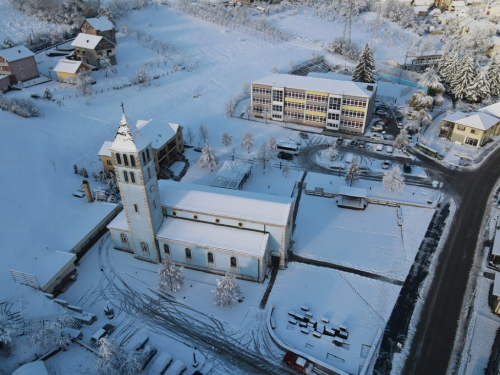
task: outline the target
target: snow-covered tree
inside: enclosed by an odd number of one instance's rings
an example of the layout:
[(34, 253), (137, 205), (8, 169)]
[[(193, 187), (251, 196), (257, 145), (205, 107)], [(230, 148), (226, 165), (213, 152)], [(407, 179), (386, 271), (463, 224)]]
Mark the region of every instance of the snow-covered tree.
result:
[(470, 56), (466, 53), (461, 59), (457, 69), (453, 78), (451, 82), (451, 89), (456, 98), (460, 99), (464, 98), (471, 89), (474, 80), (477, 73), (477, 68), (474, 62)]
[(490, 91), (491, 96), (500, 96), (500, 53), (496, 52), (498, 53), (493, 54), (488, 63), (486, 67), (486, 72), (489, 79)]
[(462, 53), (466, 53), (471, 56), (474, 60), (479, 61), (484, 59), (486, 53), (491, 47), (491, 38), (492, 32), (483, 28), (477, 27), (470, 30), (467, 34), (462, 34), (460, 38), (457, 39), (457, 43), (454, 45), (454, 49)]
[(234, 115), (235, 107), (236, 103), (235, 103), (234, 99), (231, 99), (226, 103), (225, 108), (225, 114), (230, 117)]
[(289, 176), (290, 172), (290, 168), (288, 163), (285, 163), (283, 167), (282, 172), (283, 176), (285, 176), (285, 178)]
[(186, 137), (184, 137), (188, 140), (189, 144), (189, 145), (193, 145), (193, 141), (195, 140), (195, 135), (193, 131), (189, 126), (186, 131)]
[(400, 149), (406, 148), (406, 147), (408, 144), (407, 132), (406, 128), (403, 128), (395, 139), (393, 145), (395, 148)]
[(207, 145), (203, 148), (202, 153), (198, 162), (199, 166), (202, 168), (209, 167), (212, 171), (218, 164), (218, 158), (212, 148), (208, 143), (205, 144)]
[(423, 108), (431, 108), (433, 104), (433, 98), (429, 95), (428, 95), (422, 90), (417, 90), (413, 95), (409, 105), (415, 109), (417, 111), (418, 111)]
[(329, 161), (335, 161), (339, 153), (336, 143), (337, 142), (332, 142), (328, 148), (326, 154)]
[(150, 80), (149, 74), (148, 73), (144, 67), (141, 67), (135, 72), (131, 78), (131, 82), (134, 84), (144, 84)]
[(41, 115), (41, 111), (37, 106), (32, 100), (22, 98), (18, 98), (6, 99), (4, 95), (0, 92), (0, 110), (11, 112), (20, 116), (25, 117), (37, 117)]
[(256, 165), (262, 168), (263, 170), (264, 175), (267, 167), (271, 167), (271, 163), (270, 162), (272, 158), (272, 154), (269, 149), (267, 142), (263, 142), (260, 146), (257, 151), (257, 154), (255, 159)]
[(98, 373), (102, 375), (135, 375), (141, 373), (142, 367), (138, 359), (138, 352), (134, 351), (131, 353), (126, 353), (123, 349), (119, 347), (114, 340), (109, 340), (105, 338), (100, 338), (99, 356), (96, 365)]
[(384, 172), (383, 180), (382, 180), (384, 188), (388, 191), (395, 194), (401, 192), (405, 186), (403, 177), (399, 166), (394, 166), (391, 170)]
[(490, 99), (491, 95), (490, 84), (489, 79), (486, 72), (483, 70), (477, 74), (471, 86), (470, 90), (467, 94), (466, 97), (469, 102), (477, 102), (477, 101), (481, 102)]
[(9, 37), (5, 37), (3, 41), (3, 48), (8, 49), (6, 48), (10, 48), (14, 46), (14, 44), (10, 38)]
[(459, 61), (457, 52), (449, 53), (444, 53), (440, 60), (438, 69), (439, 73), (445, 82), (450, 83), (453, 79), (458, 68)]
[(47, 87), (44, 88), (43, 99), (51, 100), (52, 99), (52, 95), (49, 88)]
[(341, 36), (336, 37), (330, 45), (330, 52), (336, 53), (347, 57), (353, 60), (357, 60), (360, 55), (359, 46), (355, 43), (349, 43)]
[(276, 136), (271, 136), (268, 141), (268, 146), (269, 150), (271, 153), (275, 153), (277, 150), (277, 140)]
[(183, 284), (183, 280), (184, 276), (182, 275), (183, 267), (175, 265), (171, 260), (170, 255), (166, 254), (165, 258), (162, 262), (162, 268), (158, 271), (159, 279), (159, 283), (158, 287), (161, 291), (168, 292), (177, 292), (181, 288)]
[(225, 131), (222, 135), (221, 142), (226, 147), (232, 143), (232, 137), (226, 132)]
[(209, 132), (207, 127), (205, 123), (202, 122), (200, 125), (199, 130), (199, 138), (206, 144), (208, 140), (209, 136)]
[(253, 147), (254, 143), (253, 137), (251, 132), (249, 131), (242, 136), (241, 143), (241, 147), (246, 150), (248, 154), (250, 150)]
[(226, 272), (226, 273), (223, 279), (217, 279), (217, 285), (216, 289), (212, 291), (215, 295), (214, 301), (217, 306), (222, 307), (231, 307), (235, 305), (238, 301), (242, 294), (241, 290), (233, 274)]
[(432, 121), (432, 117), (426, 108), (423, 108), (416, 112), (415, 119), (416, 124), (417, 124), (421, 127), (425, 125), (429, 125)]
[(11, 321), (10, 321), (5, 313), (1, 312), (0, 315), (0, 348), (7, 345), (12, 341), (12, 337), (15, 332), (15, 324)]
[(103, 56), (99, 58), (99, 63), (102, 71), (103, 70), (105, 73), (106, 78), (108, 75), (108, 73), (115, 74), (118, 72), (117, 68), (113, 65), (112, 64), (110, 59), (106, 56)]
[(243, 110), (245, 115), (247, 116), (247, 120), (249, 120), (249, 118), (252, 114), (253, 116), (253, 109), (251, 105), (246, 105)]
[(396, 23), (403, 28), (407, 28), (414, 25), (415, 18), (415, 14), (413, 8), (400, 2), (397, 0), (387, 0), (383, 9), (383, 16), (391, 21)]
[(373, 57), (368, 43), (366, 43), (365, 47), (359, 58), (354, 70), (352, 74), (352, 80), (356, 82), (375, 83), (375, 75), (373, 71), (375, 68)]
[(426, 68), (426, 70), (418, 80), (418, 85), (423, 87), (427, 87), (427, 94), (435, 98), (437, 95), (441, 95), (446, 91), (437, 72), (433, 67)]
[(69, 314), (62, 314), (55, 319), (50, 321), (38, 321), (29, 338), (30, 343), (34, 346), (42, 348), (45, 348), (52, 345), (53, 346), (61, 347), (65, 349), (69, 346), (70, 340), (65, 336), (61, 336), (61, 329), (68, 326), (72, 323), (73, 319)]
[(357, 156), (354, 156), (353, 160), (352, 161), (349, 166), (347, 173), (345, 177), (346, 182), (350, 183), (351, 187), (353, 182), (358, 182), (360, 173), (358, 161)]

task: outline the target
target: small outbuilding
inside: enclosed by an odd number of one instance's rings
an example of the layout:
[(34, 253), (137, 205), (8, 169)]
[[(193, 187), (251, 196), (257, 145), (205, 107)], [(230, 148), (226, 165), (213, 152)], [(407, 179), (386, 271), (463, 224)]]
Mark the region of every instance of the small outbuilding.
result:
[(58, 79), (61, 82), (66, 82), (70, 78), (75, 78), (82, 75), (90, 75), (93, 67), (87, 64), (82, 61), (77, 61), (65, 59), (61, 59), (56, 66), (53, 71), (57, 73)]
[(364, 210), (367, 205), (367, 190), (363, 188), (359, 188), (346, 186), (340, 186), (339, 190), (338, 207), (350, 208), (351, 209)]

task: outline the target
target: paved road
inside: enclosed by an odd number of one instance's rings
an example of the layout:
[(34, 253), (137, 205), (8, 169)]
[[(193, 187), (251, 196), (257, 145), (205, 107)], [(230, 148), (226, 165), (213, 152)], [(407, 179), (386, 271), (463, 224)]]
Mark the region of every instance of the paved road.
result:
[(430, 375), (437, 374), (442, 375), (446, 373), (450, 360), (459, 320), (465, 291), (468, 281), (467, 275), (471, 269), (481, 224), (484, 216), (489, 196), (500, 176), (500, 149), (496, 149), (477, 171), (463, 172), (450, 171), (428, 159), (424, 157), (420, 158), (425, 164), (434, 168), (437, 178), (446, 181), (446, 187), (455, 198), (457, 203), (457, 209), (451, 225), (449, 235), (442, 250), (431, 286), (425, 302), (409, 354), (402, 374), (425, 374)]

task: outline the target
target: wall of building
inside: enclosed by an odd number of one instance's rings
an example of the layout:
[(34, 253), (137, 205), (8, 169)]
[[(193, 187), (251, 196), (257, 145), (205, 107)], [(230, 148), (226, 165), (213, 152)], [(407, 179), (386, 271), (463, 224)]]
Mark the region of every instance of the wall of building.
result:
[(0, 56), (0, 69), (2, 73), (7, 71), (10, 76), (10, 83), (13, 84), (20, 82), (28, 81), (28, 80), (39, 77), (39, 72), (34, 58), (35, 57), (31, 56), (26, 58), (20, 59), (13, 62), (7, 62)]
[[(128, 231), (119, 230), (115, 229), (109, 229), (111, 234), (114, 246), (114, 248), (124, 251), (132, 253), (134, 253), (133, 244), (133, 239), (131, 233)], [(124, 243), (122, 242), (121, 237), (123, 233), (126, 237), (128, 242)]]
[(97, 68), (101, 68), (100, 67), (99, 57), (105, 56), (109, 58), (112, 65), (116, 65), (116, 52), (115, 47), (112, 43), (105, 41), (101, 40), (95, 49), (91, 49), (78, 47), (75, 47), (75, 51), (77, 59), (85, 62)]
[(116, 43), (115, 31), (114, 30), (102, 31), (97, 31), (86, 21), (84, 21), (81, 28), (81, 32), (86, 34), (102, 36), (114, 43)]
[[(477, 140), (477, 146), (474, 147), (480, 147), (488, 139), (488, 136), (485, 136), (485, 132), (481, 130), (475, 129), (469, 128), (471, 127), (464, 126), (464, 130), (460, 130), (459, 128), (461, 125), (455, 123), (451, 136), (450, 140), (453, 142), (460, 142), (463, 144), (467, 144), (465, 139), (469, 138)], [(491, 135), (492, 131), (488, 131), (488, 135)], [(471, 130), (475, 132), (471, 134)], [(488, 130), (493, 130), (492, 128)]]

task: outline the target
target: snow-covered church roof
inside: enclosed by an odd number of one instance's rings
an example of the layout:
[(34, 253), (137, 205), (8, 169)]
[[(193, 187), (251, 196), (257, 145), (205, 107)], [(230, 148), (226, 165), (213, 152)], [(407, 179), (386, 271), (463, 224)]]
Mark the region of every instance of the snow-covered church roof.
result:
[(294, 199), (280, 196), (255, 193), (239, 190), (224, 190), (222, 191), (218, 188), (194, 184), (178, 182), (170, 180), (159, 180), (158, 183), (162, 206), (191, 212), (231, 218), (235, 219), (283, 226), (287, 226), (291, 210)]
[(114, 140), (111, 149), (119, 151), (136, 152), (144, 149), (150, 143), (145, 136), (140, 133), (136, 126), (129, 126), (126, 119), (125, 114), (123, 114)]

